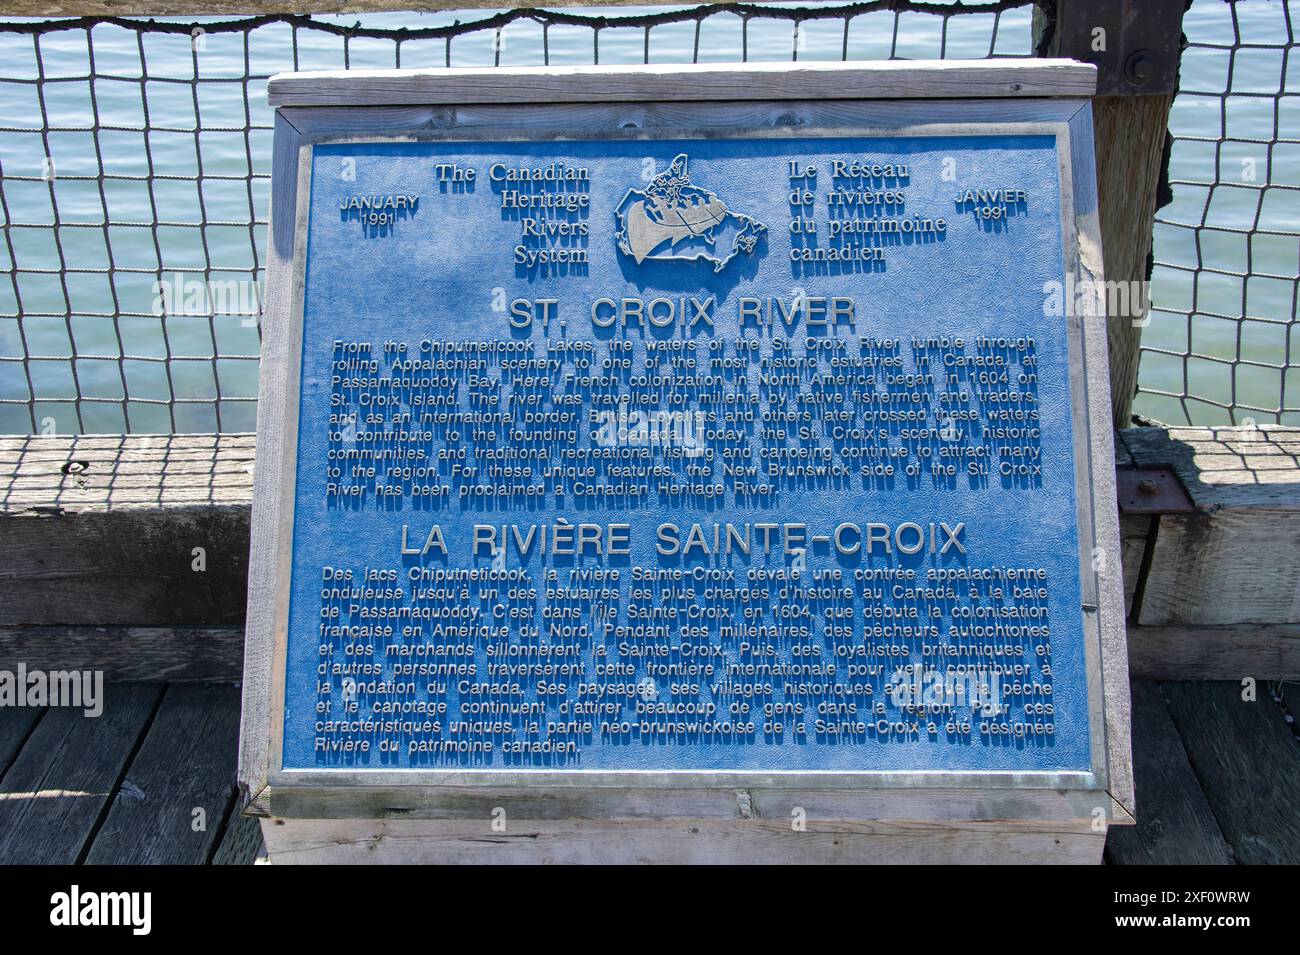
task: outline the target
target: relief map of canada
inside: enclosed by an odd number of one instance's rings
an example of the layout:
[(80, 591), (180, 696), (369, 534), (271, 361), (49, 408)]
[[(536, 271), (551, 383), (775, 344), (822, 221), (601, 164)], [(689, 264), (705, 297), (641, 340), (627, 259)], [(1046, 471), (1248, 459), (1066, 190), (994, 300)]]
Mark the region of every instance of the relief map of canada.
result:
[(667, 171), (659, 173), (644, 190), (630, 190), (616, 210), (619, 226), (615, 237), (620, 249), (639, 265), (648, 259), (660, 261), (709, 261), (718, 273), (739, 253), (752, 254), (767, 227), (750, 216), (732, 211), (717, 195), (692, 183), (687, 167), (688, 155), (680, 154), (673, 161)]

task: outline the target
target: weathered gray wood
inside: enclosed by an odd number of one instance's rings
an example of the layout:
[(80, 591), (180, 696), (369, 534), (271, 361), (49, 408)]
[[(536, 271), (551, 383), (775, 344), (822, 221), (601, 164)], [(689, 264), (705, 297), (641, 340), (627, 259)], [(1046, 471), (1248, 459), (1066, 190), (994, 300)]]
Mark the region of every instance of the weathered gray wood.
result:
[(269, 774), (270, 744), (266, 730), (270, 723), (276, 680), (283, 681), (283, 674), (277, 672), (274, 651), (276, 634), (287, 618), (287, 598), (275, 569), (288, 560), (292, 530), (292, 503), (281, 477), (292, 461), (290, 432), (286, 432), (289, 404), (297, 382), (289, 357), (297, 343), (290, 318), (295, 303), (290, 290), (293, 281), (296, 232), (299, 131), (277, 110), (273, 143), (271, 200), (259, 386), (257, 460), (261, 463), (255, 474), (255, 492), (262, 505), (261, 520), (252, 522), (247, 607), (238, 779), (245, 798), (260, 792)]
[(0, 627), (0, 669), (13, 669), (19, 661), (36, 670), (102, 670), (106, 682), (237, 683), (242, 679), (243, 629), (238, 627), (130, 627), (51, 626), (45, 627)]
[(143, 510), (190, 505), (231, 506), (246, 505), (251, 499), (253, 480), (254, 436), (231, 434), (227, 435), (164, 435), (0, 436), (0, 513), (8, 517), (106, 511)]
[(1132, 683), (1133, 755), (1138, 804), (1136, 825), (1112, 827), (1107, 836), (1106, 859), (1113, 864), (1230, 864), (1235, 861), (1189, 763), (1181, 738), (1168, 714), (1163, 696), (1154, 682), (1136, 680)]
[(0, 437), (0, 626), (48, 625), (179, 624), (209, 625), (240, 622), (246, 586), (249, 503), (251, 497), (252, 441), (250, 436), (122, 436), (32, 437)]
[(565, 138), (581, 134), (641, 138), (657, 131), (675, 138), (692, 134), (707, 137), (726, 131), (738, 131), (747, 136), (785, 137), (834, 128), (869, 132), (882, 126), (893, 129), (959, 131), (973, 124), (986, 124), (1002, 131), (1017, 123), (1065, 123), (1080, 110), (1083, 100), (1067, 99), (941, 100), (909, 101), (815, 100), (695, 102), (673, 101), (610, 103), (423, 105), (368, 107), (362, 110), (310, 106), (281, 108), (276, 115), (313, 138), (392, 135), (413, 138), (499, 139), (516, 138), (524, 125), (539, 137)]
[[(1108, 792), (1122, 808), (1120, 822), (1130, 821), (1135, 808), (1129, 735), (1130, 729), (1122, 551), (1118, 519), (1113, 434), (1109, 426), (1111, 405), (1106, 348), (1106, 311), (1095, 303), (1082, 314), (1066, 314), (1082, 329), (1072, 345), (1080, 353), (1071, 355), (1071, 374), (1084, 378), (1083, 387), (1073, 388), (1075, 454), (1085, 475), (1076, 485), (1079, 530), (1083, 551), (1079, 574), (1084, 608), (1084, 646), (1088, 661), (1090, 708), (1100, 710), (1105, 739), (1097, 739), (1097, 719), (1093, 715), (1094, 760), (1106, 762)], [(1099, 213), (1101, 203), (1094, 171), (1095, 148), (1091, 110), (1087, 105), (1069, 120), (1070, 174), (1068, 180), (1071, 196), (1066, 214), (1074, 216), (1073, 228), (1065, 228), (1067, 276), (1079, 290), (1093, 289), (1094, 298), (1104, 276)], [(1097, 560), (1097, 554), (1110, 555), (1117, 559)]]
[(51, 708), (43, 717), (0, 784), (0, 864), (34, 863), (69, 864), (77, 861), (92, 834), (126, 764), (148, 724), (161, 690), (157, 686), (126, 685), (106, 688), (103, 714), (97, 718), (86, 718), (81, 709)]
[(629, 824), (625, 821), (513, 822), (506, 818), (504, 832), (494, 831), (490, 821), (264, 819), (263, 834), (273, 864), (437, 864), (723, 864), (739, 860), (758, 865), (815, 864), (1031, 864), (1044, 862), (1098, 864), (1105, 837), (1083, 822), (1045, 831), (1010, 830), (997, 824), (969, 823), (947, 826), (919, 823), (809, 822), (806, 831), (794, 831), (789, 821), (695, 820)]
[(214, 852), (235, 795), (235, 772), (238, 719), (238, 691), (231, 687), (187, 686), (168, 686), (146, 738), (132, 761), (103, 824), (96, 835), (85, 861), (90, 864), (205, 864)]
[(1096, 90), (1096, 67), (1071, 60), (1032, 59), (1028, 60), (984, 60), (695, 64), (570, 67), (451, 68), (420, 70), (359, 70), (282, 73), (268, 81), (268, 97), (272, 106), (367, 106), (506, 103), (594, 103), (651, 100), (700, 102), (817, 99), (863, 100), (962, 97), (1091, 96)]
[(259, 820), (255, 817), (243, 814), (237, 807), (231, 814), (220, 843), (211, 860), (211, 865), (253, 865), (265, 852)]
[(1121, 468), (1130, 467), (1134, 466), (1134, 462), (1126, 444), (1121, 437), (1121, 432), (1118, 431), (1113, 434), (1113, 445), (1116, 467)]
[[(1145, 537), (1147, 528), (1147, 520), (1145, 515), (1127, 515), (1120, 513), (1119, 518), (1121, 542)], [(1113, 451), (1116, 469), (1132, 468), (1134, 464), (1133, 458), (1121, 436), (1121, 432), (1116, 431), (1113, 435)], [(1131, 588), (1128, 579), (1128, 568), (1126, 563), (1125, 569), (1126, 587), (1126, 602), (1130, 595), (1127, 591)]]
[(1172, 716), (1209, 804), (1237, 861), (1246, 864), (1300, 864), (1300, 814), (1296, 810), (1296, 793), (1300, 791), (1300, 747), (1283, 720), (1281, 712), (1261, 685), (1254, 702), (1243, 701), (1240, 683), (1181, 683), (1162, 684)]
[(19, 753), (35, 724), (45, 712), (43, 708), (25, 707), (0, 707), (0, 780), (2, 780)]
[(1145, 625), (1208, 625), (1300, 623), (1300, 564), (1294, 557), (1300, 550), (1300, 509), (1250, 509), (1186, 515), (1163, 515), (1143, 598), (1139, 621)]
[(1186, 486), (1197, 509), (1192, 515), (1162, 515), (1143, 595), (1139, 622), (1145, 625), (1207, 625), (1300, 623), (1300, 563), (1293, 558), (1300, 550), (1300, 429), (1278, 426), (1246, 428), (1131, 429), (1120, 436), (1137, 465), (1171, 465)]
[(790, 821), (798, 814), (816, 820), (952, 824), (974, 822), (1053, 830), (1065, 820), (1092, 825), (1099, 809), (1106, 820), (1128, 821), (1121, 808), (1104, 793), (1062, 790), (899, 788), (812, 789), (791, 784), (787, 776), (784, 785), (742, 789), (602, 787), (563, 788), (449, 785), (436, 788), (390, 785), (268, 787), (252, 804), (249, 811), (263, 817), (461, 820), (490, 818), (498, 808), (514, 819), (537, 821), (589, 818), (617, 818), (628, 822), (681, 819)]
[(1140, 466), (1169, 465), (1179, 476), (1199, 510), (1256, 508), (1290, 510), (1300, 509), (1300, 428), (1277, 425), (1259, 425), (1251, 427), (1135, 428), (1118, 433), (1135, 464)]
[[(0, 517), (0, 626), (48, 625), (221, 624), (240, 622), (247, 567), (248, 508), (184, 506), (147, 511), (91, 512), (37, 516)], [(194, 569), (195, 548), (203, 548), (206, 571)]]
[[(330, 135), (385, 135), (432, 138), (497, 137), (529, 129), (540, 135), (648, 135), (655, 129), (716, 135), (723, 129), (750, 135), (785, 135), (792, 129), (948, 132), (982, 122), (986, 130), (1011, 131), (1015, 119), (1038, 123), (1038, 129), (1059, 132), (1067, 149), (1062, 159), (1073, 190), (1064, 192), (1076, 217), (1065, 230), (1069, 260), (1082, 259), (1090, 276), (1101, 272), (1096, 196), (1090, 172), (1094, 154), (1086, 103), (1072, 100), (994, 103), (850, 101), (802, 102), (783, 98), (808, 94), (785, 87), (781, 103), (662, 102), (678, 95), (651, 96), (641, 87), (635, 95), (657, 101), (615, 107), (592, 102), (591, 90), (584, 85), (579, 105), (430, 107), (439, 97), (414, 85), (407, 87), (415, 105), (360, 109), (288, 108), (279, 110), (276, 147), (277, 181), (287, 183), (273, 198), (272, 243), (276, 253), (265, 316), (254, 531), (287, 527), (292, 518), (291, 474), (298, 353), (292, 336), (297, 324), (291, 283), (294, 278), (291, 185), (298, 145)], [(1121, 804), (1096, 791), (1075, 793), (1123, 821), (1131, 805), (1131, 781), (1127, 768), (1127, 678), (1123, 661), (1122, 578), (1119, 559), (1085, 571), (1085, 592), (1091, 615), (1087, 640), (1097, 728), (1096, 766), (1107, 758), (1101, 740), (1110, 742), (1109, 784)], [(247, 662), (241, 777), (255, 796), (264, 792), (269, 757), (278, 752), (275, 731), (266, 732), (267, 719), (280, 709), (274, 695), (285, 677), (269, 665), (271, 647), (281, 652), (285, 558), (282, 538), (269, 537), (264, 545), (253, 544), (248, 652), (265, 658), (263, 663)], [(1113, 509), (1113, 449), (1102, 318), (1072, 327), (1072, 369), (1086, 382), (1090, 397), (1076, 408), (1077, 460), (1090, 462), (1095, 480), (1080, 483), (1083, 535), (1119, 558), (1119, 536)], [(328, 774), (311, 774), (321, 800), (331, 800), (331, 790), (341, 790), (334, 812), (365, 811), (357, 802), (342, 808), (357, 782)], [(1015, 782), (1020, 796), (1033, 782), (1028, 774), (1021, 780), (990, 780), (988, 789), (966, 799), (966, 815), (1003, 803), (996, 786)], [(311, 95), (337, 95), (356, 103), (357, 73), (333, 78), (311, 77)], [(299, 816), (319, 810), (300, 789), (298, 806), (274, 805), (279, 783), (272, 786), (269, 812)], [(718, 790), (720, 812), (732, 815), (738, 810), (721, 777), (691, 784)], [(749, 808), (773, 797), (776, 781), (754, 781)], [(1004, 826), (1024, 824), (1033, 801), (1024, 798)], [(390, 791), (368, 810), (382, 816), (408, 808), (389, 803)], [(748, 84), (748, 67), (710, 70), (710, 77), (743, 77)], [(517, 783), (503, 777), (478, 780), (480, 791)], [(685, 806), (669, 806), (660, 798), (657, 815), (685, 816)], [(534, 795), (544, 783), (533, 773), (520, 785)], [(598, 815), (590, 802), (579, 813), (551, 811), (550, 816)], [(612, 90), (627, 78), (627, 71), (611, 71)], [(1101, 662), (1103, 641), (1108, 655), (1119, 654), (1119, 661)], [(1097, 606), (1105, 607), (1106, 626), (1097, 622)], [(472, 98), (500, 98), (498, 93), (476, 93)], [(409, 773), (400, 784), (418, 789)], [(484, 81), (499, 82), (500, 72), (484, 76)], [(662, 779), (653, 785), (671, 788), (675, 783)], [(1072, 807), (1068, 818), (1077, 823), (1080, 815)], [(889, 92), (873, 86), (872, 97)], [(936, 776), (931, 786), (946, 785)]]
[[(1172, 94), (1099, 96), (1092, 99), (1095, 133), (1097, 182), (1100, 199), (1100, 230), (1103, 238), (1105, 277), (1112, 287), (1144, 288), (1149, 276), (1148, 258), (1151, 249), (1158, 189), (1164, 166), (1163, 158)], [(1143, 293), (1126, 315), (1110, 315), (1107, 325), (1109, 372), (1113, 421), (1117, 430), (1131, 426), (1133, 400), (1136, 393), (1140, 335), (1150, 306)], [(1058, 0), (1053, 29), (1040, 9), (1034, 12), (1034, 43), (1039, 47), (1044, 39), (1048, 56), (1061, 56), (1064, 31), (1058, 25), (1067, 22), (1093, 24), (1088, 0)], [(1140, 16), (1136, 9), (1127, 15)]]
[(1237, 680), (1249, 676), (1261, 680), (1300, 680), (1300, 625), (1241, 624), (1220, 627), (1158, 626), (1130, 626), (1128, 632), (1129, 661), (1130, 671), (1135, 678), (1175, 681), (1184, 680)]
[(1133, 602), (1141, 576), (1142, 566), (1148, 547), (1148, 541), (1153, 520), (1158, 523), (1158, 519), (1147, 515), (1128, 515), (1120, 514), (1119, 518), (1120, 536), (1120, 557), (1124, 581), (1125, 607), (1126, 616), (1132, 613)]
[[(1148, 261), (1152, 243), (1158, 188), (1163, 168), (1163, 159), (1172, 94), (1145, 96), (1106, 96), (1093, 99), (1096, 135), (1098, 188), (1101, 199), (1101, 221), (1106, 277), (1109, 283), (1126, 283), (1125, 289), (1142, 289), (1149, 278)], [(1131, 426), (1133, 402), (1136, 393), (1140, 338), (1150, 305), (1143, 294), (1130, 297), (1130, 314), (1110, 316), (1107, 326), (1113, 424), (1117, 429)]]

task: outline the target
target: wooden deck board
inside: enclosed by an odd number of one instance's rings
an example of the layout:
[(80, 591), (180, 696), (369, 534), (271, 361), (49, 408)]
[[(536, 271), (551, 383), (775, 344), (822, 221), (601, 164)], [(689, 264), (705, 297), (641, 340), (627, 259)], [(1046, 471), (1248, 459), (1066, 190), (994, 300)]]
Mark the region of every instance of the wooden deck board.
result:
[(107, 685), (136, 682), (177, 684), (202, 683), (231, 685), (242, 679), (243, 628), (237, 627), (48, 626), (26, 627), (0, 627), (0, 669), (15, 669), (20, 661), (30, 669), (61, 670), (102, 670)]
[[(247, 864), (255, 860), (262, 840), (257, 820), (240, 816), (232, 805), (239, 690), (229, 685), (109, 685), (104, 716), (87, 720), (79, 710), (0, 709), (0, 861), (38, 863), (85, 861), (93, 863), (160, 862)], [(1300, 831), (1293, 808), (1300, 785), (1300, 745), (1265, 686), (1256, 704), (1242, 703), (1237, 684), (1133, 682), (1134, 751), (1138, 791), (1138, 826), (1111, 828), (1106, 857), (1112, 864), (1294, 861), (1300, 858)], [(1279, 688), (1283, 706), (1300, 711), (1300, 686), (1286, 683)], [(195, 832), (191, 826), (195, 806), (206, 809), (207, 832)]]
[(232, 687), (177, 684), (168, 687), (150, 731), (129, 769), (85, 861), (92, 864), (205, 864), (216, 850), (234, 799), (239, 697)]
[(44, 713), (44, 708), (0, 708), (0, 780), (2, 780), (18, 754), (34, 725)]
[(1285, 713), (1284, 718), (1294, 733), (1298, 730), (1296, 722), (1300, 717), (1300, 682), (1286, 681), (1280, 683), (1277, 688)]
[(1238, 862), (1245, 864), (1300, 864), (1300, 815), (1295, 809), (1300, 786), (1300, 744), (1286, 724), (1281, 710), (1262, 685), (1254, 702), (1243, 701), (1239, 683), (1188, 683), (1162, 683), (1171, 716), (1183, 740), (1191, 764), (1220, 827)]
[(244, 865), (253, 863), (263, 852), (263, 842), (260, 823), (257, 818), (242, 815), (236, 810), (228, 821), (222, 840), (211, 860), (212, 865)]
[(123, 770), (147, 724), (162, 689), (153, 685), (124, 685), (106, 688), (102, 716), (89, 718), (76, 708), (51, 708), (37, 724), (0, 784), (0, 864), (28, 863), (65, 864), (76, 862), (95, 830), (105, 806), (116, 791)]
[(1190, 764), (1185, 747), (1168, 712), (1159, 685), (1149, 681), (1132, 682), (1133, 746), (1134, 771), (1137, 788), (1137, 825), (1112, 827), (1107, 837), (1106, 860), (1113, 864), (1233, 864), (1233, 856)]
[[(109, 684), (102, 717), (86, 718), (79, 709), (0, 709), (0, 863), (57, 864), (191, 863), (249, 864), (257, 857), (261, 841), (258, 823), (240, 817), (235, 808), (234, 781), (240, 693), (236, 686), (136, 684)], [(192, 826), (196, 806), (205, 810), (205, 829), (197, 831)]]

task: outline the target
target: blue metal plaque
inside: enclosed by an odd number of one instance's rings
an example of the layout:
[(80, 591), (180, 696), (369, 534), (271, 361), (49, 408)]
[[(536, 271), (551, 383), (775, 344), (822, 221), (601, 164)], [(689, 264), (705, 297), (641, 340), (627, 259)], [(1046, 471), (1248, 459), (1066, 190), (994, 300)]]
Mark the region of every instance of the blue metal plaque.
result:
[(293, 527), (282, 737), (285, 770), (729, 770), (1086, 772), (1092, 769), (1071, 359), (1058, 142), (1054, 135), (982, 135), (318, 143), (309, 148)]

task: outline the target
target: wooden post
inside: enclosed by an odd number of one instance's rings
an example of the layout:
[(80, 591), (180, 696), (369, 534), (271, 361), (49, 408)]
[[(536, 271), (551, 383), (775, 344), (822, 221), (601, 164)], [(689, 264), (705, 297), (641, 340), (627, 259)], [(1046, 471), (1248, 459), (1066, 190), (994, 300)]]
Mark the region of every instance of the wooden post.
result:
[[(1120, 0), (1059, 0), (1054, 23), (1035, 11), (1035, 42), (1040, 55), (1072, 58), (1095, 63), (1099, 69), (1098, 95), (1093, 98), (1094, 126), (1104, 278), (1107, 283), (1124, 283), (1124, 289), (1145, 289), (1150, 277), (1154, 216), (1163, 169), (1168, 120), (1181, 44), (1182, 0), (1146, 0), (1142, 4)], [(1131, 427), (1133, 402), (1136, 392), (1141, 331), (1147, 320), (1149, 304), (1146, 294), (1132, 297), (1128, 315), (1111, 315), (1107, 323), (1113, 421), (1116, 429)]]
[[(1164, 145), (1172, 93), (1147, 96), (1106, 96), (1093, 99), (1101, 232), (1103, 237), (1104, 278), (1110, 282), (1145, 283), (1150, 280), (1152, 243), (1157, 192), (1163, 168)], [(1111, 316), (1107, 324), (1113, 424), (1116, 429), (1131, 427), (1134, 397), (1136, 393), (1141, 332), (1148, 318), (1149, 302), (1144, 298), (1133, 315)], [(1129, 288), (1146, 287), (1129, 284)]]

